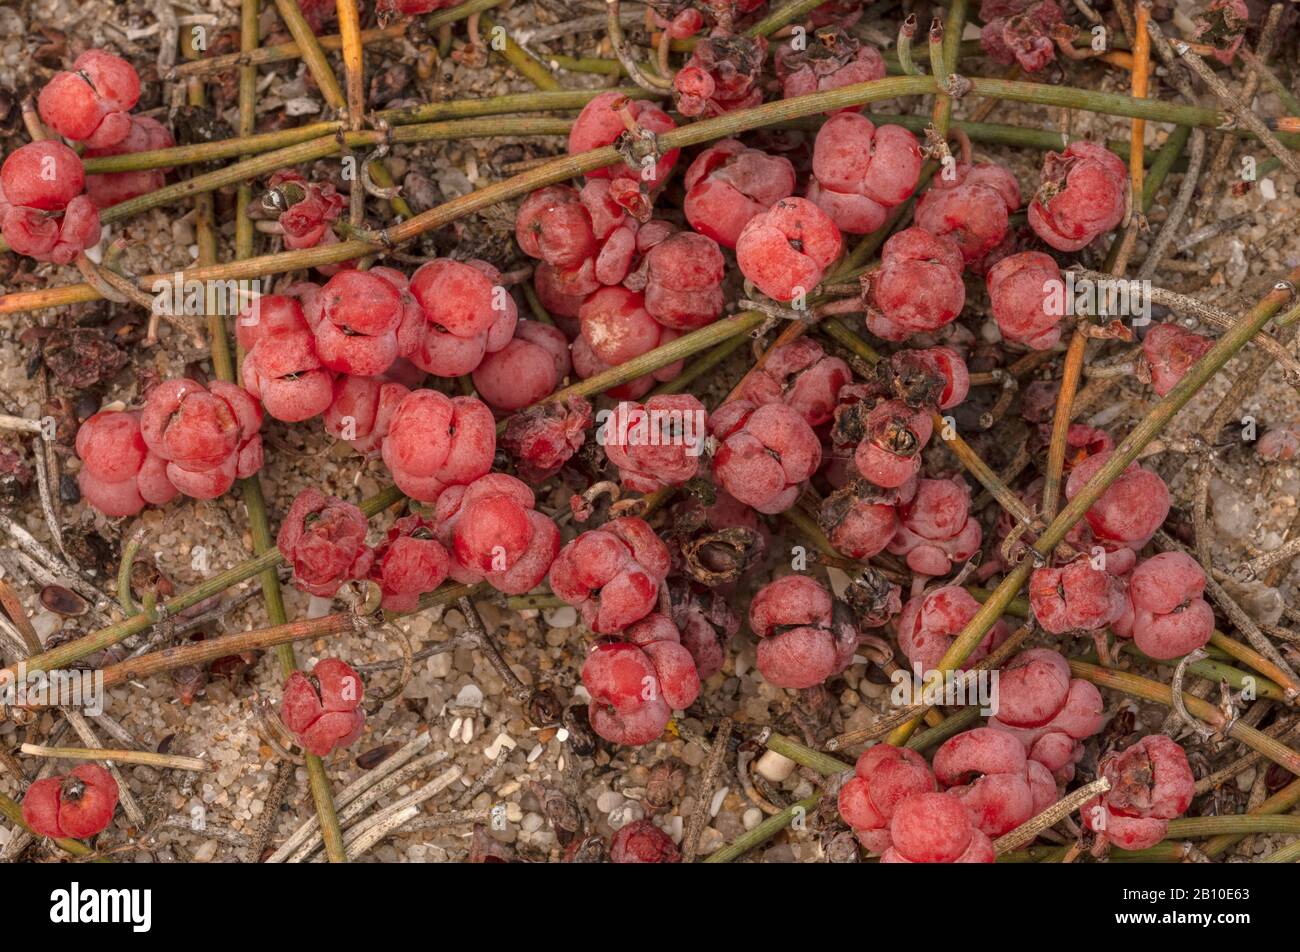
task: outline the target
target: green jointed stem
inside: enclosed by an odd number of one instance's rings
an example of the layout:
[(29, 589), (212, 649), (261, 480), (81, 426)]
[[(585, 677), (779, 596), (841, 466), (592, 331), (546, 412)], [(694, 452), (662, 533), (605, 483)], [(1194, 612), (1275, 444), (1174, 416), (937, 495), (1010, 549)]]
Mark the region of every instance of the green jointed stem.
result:
[(916, 734), (909, 739), (905, 746), (917, 752), (922, 752), (938, 745), (973, 725), (980, 716), (980, 708), (972, 706), (960, 710), (950, 715), (940, 724)]
[(708, 863), (728, 863), (765, 842), (793, 823), (797, 815), (805, 817), (816, 808), (820, 799), (820, 794), (815, 794), (786, 808), (767, 819), (729, 844), (709, 855), (703, 862)]
[(832, 776), (854, 770), (854, 766), (831, 755), (808, 747), (780, 734), (772, 734), (766, 741), (767, 748), (801, 765), (812, 769), (825, 776)]
[(743, 335), (737, 335), (718, 345), (695, 361), (673, 380), (660, 384), (646, 396), (652, 396), (679, 393), (708, 372), (721, 364), (734, 352), (744, 346), (748, 338)]
[[(509, 36), (508, 32), (503, 29), (500, 34), (503, 41), (501, 50), (495, 50), (495, 43), (490, 43), (494, 49), (507, 63), (539, 89), (545, 91), (558, 91), (562, 86), (543, 64), (522, 48)], [(480, 16), (481, 28), (491, 36), (497, 27), (488, 16)]]
[(1150, 210), (1164, 181), (1184, 151), (1192, 130), (1187, 126), (1179, 126), (1170, 135), (1167, 141), (1158, 151), (1153, 161), (1149, 162), (1149, 167), (1144, 180), (1141, 200), (1143, 212)]
[(766, 37), (786, 26), (805, 17), (820, 5), (825, 0), (794, 0), (775, 9), (764, 18), (753, 25), (747, 32), (750, 37)]

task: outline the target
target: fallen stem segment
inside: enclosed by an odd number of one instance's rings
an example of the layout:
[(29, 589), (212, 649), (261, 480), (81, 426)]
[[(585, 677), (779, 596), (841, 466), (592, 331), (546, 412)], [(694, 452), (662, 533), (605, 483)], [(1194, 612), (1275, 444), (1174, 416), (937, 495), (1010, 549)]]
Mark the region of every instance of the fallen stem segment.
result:
[[(1296, 268), (1286, 281), (1279, 282), (1185, 374), (1182, 380), (1148, 413), (1116, 448), (1101, 468), (1081, 489), (1044, 531), (1032, 548), (1046, 558), (1088, 510), (1198, 391), (1257, 333), (1262, 330), (1294, 295), (1294, 281), (1300, 280), (1300, 268)], [(1033, 568), (1033, 558), (1026, 558), (1008, 574), (957, 637), (936, 667), (949, 672), (960, 667), (1023, 587)], [(889, 741), (897, 747), (905, 742), (917, 725), (914, 719), (890, 734)]]
[(276, 624), (269, 627), (171, 647), (120, 662), (102, 669), (105, 687), (140, 679), (188, 665), (201, 665), (225, 656), (289, 645), (298, 641), (360, 631), (365, 627), (352, 614), (333, 613), (319, 618)]
[(1049, 445), (1041, 505), (1044, 520), (1049, 522), (1054, 519), (1059, 505), (1065, 457), (1068, 447), (1068, 438), (1073, 412), (1074, 401), (1082, 374), (1088, 339), (1085, 329), (1079, 327), (1073, 334), (1066, 353), (1060, 388), (1057, 397)]
[(1039, 834), (1048, 829), (1079, 809), (1092, 798), (1108, 791), (1112, 785), (1107, 778), (1101, 777), (1091, 783), (1073, 791), (1024, 823), (995, 840), (993, 844), (996, 853), (1004, 853), (1016, 850), (1032, 842)]
[(200, 772), (211, 769), (213, 763), (199, 758), (142, 751), (101, 748), (55, 747), (23, 743), (20, 749), (23, 754), (48, 758), (58, 758), (76, 760), (102, 760), (122, 764), (136, 764)]

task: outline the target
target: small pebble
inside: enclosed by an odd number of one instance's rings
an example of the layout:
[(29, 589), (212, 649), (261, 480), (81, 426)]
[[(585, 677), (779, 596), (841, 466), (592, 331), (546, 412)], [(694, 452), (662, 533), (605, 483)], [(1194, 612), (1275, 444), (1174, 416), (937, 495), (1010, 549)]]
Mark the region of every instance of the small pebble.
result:
[(782, 783), (792, 774), (796, 766), (795, 762), (774, 751), (768, 750), (760, 757), (755, 767), (758, 773), (766, 779), (774, 783)]

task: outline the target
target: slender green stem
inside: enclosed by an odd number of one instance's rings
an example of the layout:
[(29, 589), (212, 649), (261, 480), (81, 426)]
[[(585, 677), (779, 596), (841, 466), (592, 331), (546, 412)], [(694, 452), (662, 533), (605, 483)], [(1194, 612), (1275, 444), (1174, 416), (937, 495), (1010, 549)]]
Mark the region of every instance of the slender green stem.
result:
[[(152, 614), (141, 613), (26, 659), (25, 666), (29, 673), (62, 669), (94, 653), (105, 649), (147, 629), (158, 620), (174, 616), (178, 613), (280, 564), (283, 560), (277, 549), (271, 548), (254, 558), (236, 565), (177, 595)], [(404, 498), (397, 489), (390, 487), (358, 504), (366, 516), (373, 516)], [(14, 669), (0, 669), (0, 679), (14, 676)]]
[(793, 0), (773, 10), (764, 18), (753, 25), (747, 32), (750, 37), (764, 37), (769, 36), (787, 25), (804, 18), (821, 4), (825, 0)]
[(122, 547), (117, 580), (118, 600), (119, 604), (126, 613), (133, 615), (140, 612), (140, 607), (136, 604), (132, 594), (131, 576), (136, 557), (145, 534), (141, 530), (133, 533)]
[(673, 380), (663, 383), (650, 392), (649, 396), (679, 393), (710, 371), (727, 360), (730, 355), (744, 346), (748, 339), (745, 335), (736, 335), (718, 345), (695, 361)]
[(812, 769), (825, 776), (833, 776), (852, 771), (855, 766), (833, 756), (806, 746), (786, 736), (779, 734), (772, 734), (766, 741), (767, 748), (801, 765)]
[(979, 707), (971, 706), (960, 710), (950, 715), (940, 724), (916, 734), (909, 739), (905, 746), (918, 752), (922, 752), (938, 745), (973, 725), (980, 715)]
[(921, 70), (915, 65), (912, 55), (912, 44), (917, 28), (917, 18), (915, 13), (909, 13), (899, 29), (897, 40), (897, 57), (903, 74), (913, 76), (921, 74)]
[[(509, 35), (508, 31), (502, 30), (503, 41), (501, 50), (495, 50), (506, 62), (540, 90), (547, 91), (555, 91), (561, 89), (561, 85), (545, 65), (519, 46)], [(483, 29), (492, 34), (496, 26), (490, 17), (482, 14), (479, 19)]]
[(805, 817), (816, 808), (820, 800), (820, 794), (815, 794), (788, 807), (767, 819), (729, 844), (716, 851), (703, 860), (704, 863), (728, 863), (769, 840), (794, 822), (797, 817)]
[[(1248, 815), (1277, 815), (1289, 812), (1300, 803), (1300, 779), (1296, 779), (1252, 809), (1248, 811)], [(1203, 851), (1209, 858), (1215, 858), (1221, 855), (1242, 839), (1244, 834), (1226, 834), (1215, 837), (1204, 845)]]
[[(763, 323), (766, 317), (756, 312), (743, 312), (682, 336), (652, 351), (555, 392), (538, 404), (561, 403), (574, 396), (588, 398), (636, 379), (736, 336), (745, 334)], [(504, 420), (497, 425), (498, 433), (505, 431), (508, 421)]]

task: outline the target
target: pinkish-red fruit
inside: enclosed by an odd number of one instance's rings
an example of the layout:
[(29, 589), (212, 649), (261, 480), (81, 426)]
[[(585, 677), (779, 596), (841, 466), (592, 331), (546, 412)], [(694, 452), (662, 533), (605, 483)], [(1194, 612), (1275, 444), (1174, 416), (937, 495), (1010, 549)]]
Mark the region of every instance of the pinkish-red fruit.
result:
[(680, 853), (670, 837), (650, 820), (642, 819), (625, 824), (616, 831), (611, 839), (609, 855), (610, 863), (680, 863)]
[(930, 414), (918, 408), (909, 407), (903, 400), (883, 400), (867, 411), (863, 423), (862, 437), (854, 452), (854, 464), (861, 475), (883, 488), (897, 488), (909, 481), (920, 471), (921, 453), (932, 435), (933, 425)]
[(283, 521), (276, 539), (279, 552), (293, 568), (295, 584), (305, 592), (322, 597), (332, 597), (344, 581), (367, 577), (373, 560), (373, 551), (365, 542), (367, 523), (365, 515), (359, 508), (336, 497), (327, 496), (315, 487), (309, 487), (297, 495)]
[(611, 742), (635, 746), (652, 742), (661, 734), (674, 709), (684, 709), (694, 702), (700, 686), (693, 659), (680, 640), (676, 627), (667, 617), (652, 613), (626, 630), (627, 641), (598, 643), (590, 652), (582, 670), (582, 681), (592, 699), (589, 711), (590, 723), (597, 734)]
[(1158, 396), (1165, 396), (1179, 383), (1186, 374), (1214, 345), (1214, 340), (1171, 323), (1162, 323), (1150, 328), (1142, 342), (1142, 357), (1153, 388)]
[(914, 217), (917, 225), (933, 234), (948, 237), (958, 245), (967, 265), (982, 259), (1001, 244), (1008, 232), (1009, 214), (1017, 209), (1022, 201), (1019, 186), (1014, 176), (1003, 167), (988, 163), (969, 164), (964, 162), (955, 166), (951, 179), (944, 170), (932, 181), (931, 186), (918, 200)]
[(802, 337), (795, 341), (773, 349), (762, 366), (746, 377), (740, 397), (756, 404), (783, 403), (798, 411), (810, 426), (816, 427), (831, 420), (838, 401), (839, 391), (852, 380), (851, 368), (840, 358), (827, 356), (819, 343), (807, 337)]
[(140, 80), (134, 68), (125, 60), (101, 50), (92, 49), (84, 52), (75, 60), (70, 71), (59, 71), (42, 90), (38, 102), (38, 110), (43, 121), (61, 135), (71, 140), (85, 143), (86, 147), (94, 149), (113, 146), (126, 137), (130, 129), (129, 111), (140, 97)]
[(380, 585), (382, 593), (382, 609), (399, 613), (417, 611), (420, 596), (435, 590), (447, 576), (450, 560), (447, 552), (434, 536), (434, 524), (417, 515), (411, 515), (396, 520), (382, 543), (375, 548), (370, 576)]
[(1037, 762), (1051, 772), (1057, 781), (1066, 783), (1073, 779), (1076, 763), (1084, 756), (1081, 741), (1097, 733), (1104, 723), (1103, 703), (1100, 693), (1090, 682), (1071, 677), (1068, 662), (1058, 652), (1036, 647), (1017, 655), (1002, 670), (998, 687), (996, 716), (989, 718), (988, 727), (1008, 733), (1019, 740), (1030, 760)]
[(13, 250), (39, 260), (60, 264), (70, 263), (79, 254), (99, 241), (100, 233), (99, 215), (91, 198), (81, 194), (85, 178), (80, 158), (68, 147), (54, 140), (28, 143), (11, 153), (0, 167), (0, 230)]
[(521, 594), (537, 586), (550, 568), (560, 548), (559, 531), (548, 517), (535, 511), (535, 498), (528, 486), (518, 479), (502, 473), (490, 473), (465, 486), (451, 486), (437, 498), (436, 513), (439, 539), (452, 551), (451, 575), (458, 581), (469, 584), (485, 579), (497, 589), (508, 594)]
[(111, 773), (99, 764), (85, 763), (76, 766), (65, 776), (54, 776), (34, 781), (27, 790), (22, 802), (22, 819), (35, 834), (45, 837), (83, 839), (96, 835), (110, 824), (119, 798), (119, 788)]
[(1195, 782), (1183, 748), (1163, 734), (1151, 734), (1121, 753), (1108, 755), (1099, 764), (1099, 773), (1111, 782), (1111, 789), (1085, 806), (1080, 812), (1085, 825), (1111, 844), (1127, 850), (1137, 850), (1153, 846), (1165, 837), (1169, 821), (1185, 812), (1195, 793)]
[(563, 547), (551, 566), (549, 576), (553, 592), (565, 601), (579, 608), (585, 622), (594, 632), (608, 634), (620, 632), (652, 611), (657, 603), (659, 588), (667, 577), (670, 561), (668, 549), (645, 521), (634, 517), (621, 517), (610, 521), (598, 529), (584, 532)]
[(965, 287), (961, 276), (963, 261), (960, 249), (951, 239), (932, 235), (919, 227), (911, 227), (890, 237), (883, 245), (880, 270), (870, 277), (871, 302), (874, 308), (867, 313), (867, 327), (875, 335), (889, 341), (901, 341), (914, 334), (935, 331), (954, 320), (965, 304)]
[(691, 228), (733, 250), (744, 227), (753, 218), (764, 213), (777, 201), (793, 195), (795, 188), (795, 171), (789, 160), (781, 156), (774, 156), (745, 146), (735, 139), (726, 139), (715, 144), (698, 155), (686, 172), (684, 184), (686, 191), (683, 209)]
[(750, 603), (749, 626), (759, 638), (757, 665), (766, 680), (779, 687), (802, 689), (822, 683), (829, 677), (845, 669), (852, 660), (860, 636), (852, 625), (834, 616), (831, 596), (818, 582), (806, 576), (790, 575), (776, 580), (761, 588)]
[[(1088, 510), (1086, 518), (1097, 540), (1108, 548), (1106, 570), (1115, 574), (1124, 574), (1132, 565), (1132, 554), (1141, 549), (1151, 539), (1167, 517), (1171, 503), (1168, 489), (1163, 479), (1156, 473), (1132, 462)], [(1088, 457), (1072, 469), (1066, 483), (1066, 497), (1072, 500), (1106, 463), (1112, 452), (1108, 450)], [(1122, 548), (1128, 549), (1129, 553), (1118, 552)]]
[(1041, 239), (1058, 250), (1068, 252), (1079, 251), (1100, 235), (1114, 228), (1125, 215), (1128, 178), (1127, 168), (1121, 159), (1102, 145), (1086, 141), (1076, 141), (1067, 146), (1063, 153), (1049, 152), (1045, 159), (1041, 185), (1028, 209), (1029, 224)]
[(329, 657), (317, 662), (310, 675), (296, 670), (285, 683), (280, 710), (281, 719), (305, 750), (319, 757), (325, 757), (335, 750), (348, 747), (360, 737), (365, 725), (365, 711), (360, 707), (364, 694), (364, 684), (356, 671), (344, 662)]
[(571, 397), (563, 402), (551, 402), (514, 414), (508, 419), (505, 431), (500, 438), (500, 446), (513, 456), (520, 476), (532, 484), (540, 483), (558, 471), (584, 443), (586, 430), (592, 419), (592, 406), (580, 397)]
[(763, 100), (760, 81), (767, 45), (765, 38), (752, 38), (742, 34), (725, 34), (720, 32), (698, 40), (687, 63), (674, 78), (674, 90), (678, 111), (685, 116), (716, 115), (757, 105)]
[(737, 261), (746, 278), (765, 294), (777, 300), (786, 302), (811, 294), (832, 262), (838, 258), (842, 249), (840, 230), (823, 210), (807, 199), (792, 197), (779, 200), (766, 212), (751, 219), (742, 230), (736, 245)]
[(982, 538), (982, 530), (978, 520), (969, 515), (970, 489), (960, 477), (945, 479), (920, 479), (914, 496), (898, 506), (900, 523), (897, 533), (887, 548), (891, 553), (905, 556), (909, 567), (915, 572), (926, 575), (943, 575), (951, 571), (954, 564), (966, 561), (978, 551)]
[(647, 281), (645, 292), (645, 307), (654, 319), (664, 326), (681, 331), (695, 330), (714, 322), (722, 313), (724, 302), (721, 284), (724, 276), (725, 262), (717, 243), (707, 236), (693, 232), (678, 232), (652, 247), (646, 257)]
[[(610, 91), (596, 96), (582, 109), (569, 134), (568, 151), (571, 155), (614, 144), (627, 130), (621, 110), (625, 111), (641, 128), (660, 135), (677, 127), (672, 119), (655, 104), (642, 100), (629, 100), (622, 93)], [(653, 189), (666, 180), (677, 160), (680, 150), (672, 149), (663, 154), (654, 165), (649, 177), (644, 177), (641, 171), (619, 164), (598, 169), (586, 173), (589, 178), (640, 178), (647, 189)]]
[(1080, 558), (1060, 568), (1045, 566), (1034, 570), (1029, 583), (1029, 598), (1034, 617), (1045, 630), (1053, 634), (1096, 631), (1122, 618), (1126, 610), (1126, 598), (1121, 585), (1111, 573), (1094, 569), (1087, 558)]
[(723, 405), (710, 419), (710, 431), (721, 442), (713, 458), (713, 473), (717, 482), (738, 500), (764, 513), (779, 513), (793, 505), (799, 494), (802, 483), (811, 477), (821, 463), (821, 446), (810, 426), (799, 412), (783, 404), (769, 404), (757, 407), (745, 400), (733, 400)]
[(1001, 836), (1023, 823), (1055, 800), (1056, 785), (1048, 772), (1035, 770), (1031, 778), (1031, 767), (1021, 743), (1009, 734), (983, 726), (960, 733), (945, 742), (935, 754), (933, 763), (936, 778), (967, 807), (977, 828), (990, 837)]
[(882, 227), (890, 209), (909, 199), (917, 187), (922, 161), (919, 145), (911, 132), (897, 125), (876, 126), (859, 112), (849, 111), (832, 116), (818, 131), (813, 156), (813, 177), (807, 196), (827, 213), (840, 230), (852, 234), (866, 234)]
[(1116, 633), (1134, 639), (1137, 647), (1150, 657), (1160, 660), (1179, 658), (1208, 643), (1214, 629), (1214, 612), (1203, 597), (1207, 577), (1198, 562), (1184, 553), (1173, 551), (1156, 554), (1137, 565), (1129, 579), (1129, 594), (1133, 611), (1131, 627), (1122, 623), (1116, 626)]
[(489, 408), (475, 397), (450, 397), (433, 390), (416, 390), (407, 395), (397, 407), (382, 445), (382, 456), (399, 488), (416, 499), (432, 503), (448, 485), (466, 485), (490, 471), (495, 449), (495, 423)]
[(1061, 337), (1060, 323), (1064, 314), (1064, 287), (1059, 266), (1050, 256), (1040, 252), (1022, 252), (1002, 259), (987, 274), (986, 283), (993, 315), (1005, 340), (1026, 345), (1038, 351), (1054, 347)]
[[(875, 47), (864, 44), (845, 29), (827, 27), (817, 31), (815, 40), (797, 43), (792, 41), (778, 48), (774, 57), (777, 76), (782, 85), (782, 96), (786, 99), (881, 79), (887, 74), (883, 56)], [(855, 106), (846, 108), (855, 112), (863, 107)]]
[(882, 857), (882, 863), (991, 863), (996, 860), (991, 840), (976, 827), (961, 800), (950, 793), (917, 793), (903, 800), (895, 810), (889, 826), (891, 846)]
[[(922, 674), (936, 668), (958, 634), (980, 609), (980, 604), (963, 587), (952, 585), (909, 599), (898, 619), (898, 636), (900, 649), (913, 665), (920, 665)], [(1005, 623), (999, 619), (967, 659), (967, 663), (977, 663), (1008, 636), (1008, 630)]]
[(1032, 73), (1040, 71), (1057, 58), (1053, 32), (1063, 21), (1063, 15), (1055, 0), (981, 0), (980, 18), (984, 25), (980, 35), (981, 46), (995, 62), (1004, 65), (1018, 64), (1026, 72)]
[(938, 786), (927, 762), (914, 751), (885, 744), (877, 744), (858, 757), (855, 767), (855, 775), (842, 785), (838, 797), (838, 808), (842, 819), (853, 828), (856, 836), (866, 849), (875, 854), (884, 853), (891, 845), (890, 822), (899, 804), (913, 795), (934, 792)]
[(620, 471), (620, 481), (626, 489), (641, 492), (653, 492), (665, 487), (683, 485), (697, 474), (707, 435), (707, 412), (698, 399), (689, 394), (652, 396), (645, 404), (624, 402), (605, 415), (597, 436), (609, 459)]

